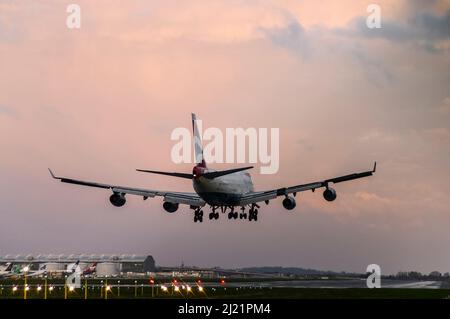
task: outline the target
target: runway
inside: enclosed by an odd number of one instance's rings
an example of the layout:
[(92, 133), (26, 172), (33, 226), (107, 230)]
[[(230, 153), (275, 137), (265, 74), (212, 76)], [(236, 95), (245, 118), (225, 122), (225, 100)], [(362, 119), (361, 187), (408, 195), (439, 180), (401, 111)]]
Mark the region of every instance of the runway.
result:
[[(328, 280), (303, 280), (283, 281), (245, 282), (227, 282), (226, 287), (254, 287), (256, 288), (261, 287), (265, 288), (269, 287), (278, 288), (367, 288), (366, 279), (356, 279)], [(407, 281), (401, 280), (381, 279), (381, 288), (420, 288), (437, 289), (441, 288), (441, 282), (437, 281)], [(205, 287), (214, 287), (219, 285), (215, 283), (204, 283)]]

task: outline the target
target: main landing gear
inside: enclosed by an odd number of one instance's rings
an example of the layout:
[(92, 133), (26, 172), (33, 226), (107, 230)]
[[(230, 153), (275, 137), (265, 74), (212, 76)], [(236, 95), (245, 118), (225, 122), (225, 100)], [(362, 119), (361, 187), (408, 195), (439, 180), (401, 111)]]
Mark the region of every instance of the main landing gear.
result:
[(203, 222), (203, 210), (199, 209), (201, 208), (196, 208), (194, 211), (194, 222), (201, 222), (199, 223)]
[(256, 205), (252, 205), (252, 206), (249, 211), (249, 221), (257, 221), (258, 217), (258, 209), (254, 206)]
[[(258, 221), (258, 210), (259, 206), (256, 204), (250, 204), (249, 207), (248, 213), (245, 211), (246, 207), (242, 205), (240, 208), (241, 212), (239, 213), (235, 211), (235, 207), (231, 206), (211, 206), (212, 211), (208, 214), (209, 220), (218, 220), (220, 215), (218, 209), (220, 208), (222, 214), (226, 213), (227, 209), (229, 209), (228, 216), (228, 220), (237, 219), (245, 220), (254, 221)], [(203, 222), (203, 210), (199, 207), (194, 208), (194, 222)]]
[(215, 220), (219, 219), (219, 214), (220, 213), (216, 212), (217, 207), (212, 207), (212, 211), (209, 215), (209, 219), (211, 220), (215, 219)]

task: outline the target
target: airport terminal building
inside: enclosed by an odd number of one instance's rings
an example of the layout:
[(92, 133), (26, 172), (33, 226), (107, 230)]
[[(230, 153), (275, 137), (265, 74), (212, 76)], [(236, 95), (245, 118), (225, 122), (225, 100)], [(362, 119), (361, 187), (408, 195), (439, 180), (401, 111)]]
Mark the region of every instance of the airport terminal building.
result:
[(57, 272), (65, 269), (70, 264), (78, 262), (82, 269), (86, 268), (95, 263), (96, 263), (96, 275), (99, 277), (106, 277), (124, 275), (142, 274), (151, 273), (156, 271), (155, 260), (151, 255), (145, 255), (125, 254), (119, 255), (109, 254), (111, 255), (103, 254), (99, 255), (95, 254), (72, 254), (68, 255), (60, 254), (39, 254), (35, 255), (29, 254), (27, 255), (8, 255), (0, 256), (0, 264), (11, 263), (21, 265), (29, 265), (30, 269), (38, 270), (44, 264), (48, 272)]

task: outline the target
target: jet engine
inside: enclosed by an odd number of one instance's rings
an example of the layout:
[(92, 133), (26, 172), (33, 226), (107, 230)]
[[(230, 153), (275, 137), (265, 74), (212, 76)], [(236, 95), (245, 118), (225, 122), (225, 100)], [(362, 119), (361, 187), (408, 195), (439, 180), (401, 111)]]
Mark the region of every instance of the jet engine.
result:
[(294, 198), (289, 196), (287, 196), (283, 201), (282, 203), (284, 208), (288, 210), (291, 210), (295, 208), (296, 206), (296, 202)]
[(121, 207), (126, 204), (126, 199), (124, 194), (115, 193), (110, 196), (110, 200), (111, 204), (117, 207)]
[(323, 197), (328, 201), (334, 201), (336, 199), (337, 195), (335, 189), (331, 188), (327, 188), (323, 193)]
[(179, 205), (178, 203), (164, 202), (163, 205), (163, 207), (167, 212), (172, 213), (176, 212), (178, 209)]

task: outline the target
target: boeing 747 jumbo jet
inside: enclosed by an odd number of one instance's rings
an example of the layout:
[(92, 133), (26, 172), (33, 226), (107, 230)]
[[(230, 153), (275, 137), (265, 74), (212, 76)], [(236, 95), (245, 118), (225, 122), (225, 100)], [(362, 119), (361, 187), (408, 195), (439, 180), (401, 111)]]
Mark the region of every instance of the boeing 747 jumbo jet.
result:
[[(297, 206), (295, 198), (297, 193), (310, 190), (314, 192), (316, 189), (324, 187), (323, 198), (328, 201), (334, 201), (337, 195), (335, 190), (329, 185), (370, 176), (376, 171), (376, 161), (372, 170), (368, 171), (341, 176), (310, 183), (280, 188), (264, 191), (255, 191), (250, 174), (244, 171), (252, 168), (252, 166), (219, 171), (208, 168), (203, 157), (203, 148), (195, 114), (192, 114), (192, 119), (196, 164), (193, 168), (192, 173), (180, 173), (137, 169), (137, 171), (170, 176), (192, 180), (194, 192), (175, 192), (126, 187), (55, 176), (53, 172), (49, 169), (51, 176), (65, 183), (108, 189), (112, 191), (110, 198), (111, 204), (117, 207), (123, 206), (126, 202), (126, 194), (142, 196), (144, 200), (158, 196), (163, 197), (163, 208), (170, 213), (176, 212), (180, 204), (189, 205), (194, 212), (194, 222), (203, 222), (203, 207), (210, 205), (209, 220), (218, 220), (220, 210), (222, 214), (228, 212), (228, 219), (238, 219), (238, 213), (235, 209), (240, 209), (239, 218), (257, 222), (259, 203), (264, 202), (269, 205), (269, 201), (280, 196), (284, 197), (282, 203), (285, 209), (292, 210)], [(248, 214), (244, 211), (248, 208)]]

